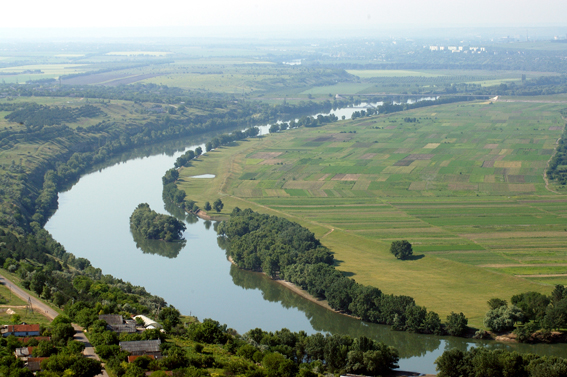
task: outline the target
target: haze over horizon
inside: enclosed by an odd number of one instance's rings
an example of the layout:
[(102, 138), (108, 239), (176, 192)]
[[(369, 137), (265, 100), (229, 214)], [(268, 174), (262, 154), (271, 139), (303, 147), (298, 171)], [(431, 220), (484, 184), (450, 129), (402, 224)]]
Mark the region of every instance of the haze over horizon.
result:
[(332, 4), (319, 0), (275, 2), (263, 2), (256, 0), (244, 0), (237, 2), (222, 0), (181, 3), (169, 0), (162, 1), (158, 5), (134, 6), (129, 2), (102, 0), (91, 6), (79, 5), (69, 0), (56, 0), (48, 2), (34, 0), (27, 2), (11, 2), (4, 5), (4, 13), (13, 17), (6, 17), (0, 28), (0, 40), (16, 38), (66, 36), (74, 38), (89, 37), (167, 37), (171, 36), (188, 37), (212, 36), (217, 37), (273, 37), (329, 36), (344, 33), (354, 36), (366, 33), (383, 34), (404, 31), (411, 34), (414, 30), (454, 28), (554, 28), (563, 37), (567, 32), (567, 23), (563, 15), (567, 13), (567, 2), (543, 0), (536, 5), (532, 2), (507, 0), (497, 1), (481, 0), (473, 2), (438, 0), (425, 2), (420, 0), (382, 1), (357, 0)]

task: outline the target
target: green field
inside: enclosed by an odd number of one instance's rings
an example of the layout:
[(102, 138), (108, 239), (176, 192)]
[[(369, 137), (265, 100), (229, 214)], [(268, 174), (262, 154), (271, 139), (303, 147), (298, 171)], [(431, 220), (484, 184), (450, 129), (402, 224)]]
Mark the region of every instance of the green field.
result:
[(379, 77), (431, 77), (444, 76), (444, 74), (438, 73), (432, 73), (424, 71), (393, 70), (347, 70), (347, 72), (354, 75), (362, 78)]
[[(388, 293), (405, 294), (415, 297), (418, 303), (443, 314), (461, 310), (479, 327), (489, 298), (498, 296), (507, 299), (514, 294), (530, 290), (549, 292), (554, 284), (567, 284), (567, 190), (553, 187), (566, 194), (557, 194), (546, 189), (543, 173), (564, 124), (558, 112), (566, 104), (530, 103), (483, 103), (477, 102), (430, 107), (408, 112), (335, 123), (318, 128), (302, 128), (247, 141), (210, 152), (191, 167), (182, 169), (183, 189), (200, 205), (221, 196), (226, 205), (223, 213), (227, 214), (236, 206), (285, 216), (310, 228), (335, 254), (339, 269), (349, 273), (359, 282), (376, 286)], [(389, 243), (399, 239), (407, 239), (413, 244), (418, 259), (405, 262), (396, 261), (388, 252)], [(204, 180), (187, 178), (205, 172), (216, 172), (217, 178)], [(405, 122), (406, 117), (416, 118), (416, 122)]]

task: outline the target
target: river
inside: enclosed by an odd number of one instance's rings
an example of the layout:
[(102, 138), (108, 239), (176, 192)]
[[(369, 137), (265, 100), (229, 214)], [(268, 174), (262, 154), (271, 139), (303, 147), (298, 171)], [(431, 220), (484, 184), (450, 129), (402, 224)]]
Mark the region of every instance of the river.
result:
[[(340, 333), (355, 336), (365, 335), (396, 347), (400, 353), (400, 369), (425, 373), (435, 373), (434, 360), (446, 349), (456, 347), (463, 350), (480, 345), (541, 354), (563, 356), (567, 353), (567, 345), (533, 345), (519, 344), (507, 345), (489, 341), (473, 341), (460, 338), (431, 336), (391, 331), (388, 326), (369, 324), (329, 311), (295, 294), (261, 274), (240, 270), (231, 265), (220, 246), (211, 222), (182, 214), (174, 208), (166, 208), (162, 199), (162, 187), (161, 178), (185, 148), (192, 149), (211, 139), (211, 135), (165, 143), (129, 152), (85, 175), (68, 190), (59, 194), (59, 208), (44, 227), (74, 256), (88, 258), (94, 267), (102, 268), (102, 272), (144, 287), (151, 293), (162, 297), (185, 314), (196, 315), (199, 319), (212, 318), (242, 333), (257, 327), (270, 331), (286, 328), (295, 331)], [(185, 220), (187, 228), (184, 234), (186, 243), (168, 244), (135, 238), (130, 231), (129, 217), (138, 204), (143, 202), (148, 203), (152, 209), (162, 213), (170, 213)], [(339, 118), (344, 114), (347, 118), (361, 107), (350, 107), (333, 111)], [(262, 133), (267, 133), (268, 125), (260, 128)]]

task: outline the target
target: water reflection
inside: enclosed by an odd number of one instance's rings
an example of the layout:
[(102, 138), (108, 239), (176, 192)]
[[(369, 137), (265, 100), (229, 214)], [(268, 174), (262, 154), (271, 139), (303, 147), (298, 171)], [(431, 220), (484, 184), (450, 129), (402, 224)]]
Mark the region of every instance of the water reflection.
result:
[(136, 248), (140, 249), (146, 254), (155, 254), (163, 256), (169, 258), (176, 258), (179, 254), (182, 249), (187, 245), (185, 240), (174, 242), (166, 242), (158, 240), (147, 239), (138, 232), (132, 229), (131, 228), (131, 232), (135, 243)]
[(401, 357), (405, 358), (417, 356), (422, 356), (439, 348), (441, 344), (441, 338), (436, 336), (418, 335), (405, 332), (397, 332), (391, 331), (389, 326), (370, 324), (365, 323), (359, 320), (332, 312), (314, 303), (303, 298), (262, 274), (242, 270), (233, 265), (229, 271), (234, 284), (245, 289), (257, 289), (262, 291), (262, 295), (265, 300), (273, 302), (278, 302), (286, 309), (295, 308), (305, 313), (315, 331), (328, 333), (349, 335), (353, 337), (367, 336), (398, 348)]
[(199, 220), (197, 216), (191, 213), (187, 213), (187, 212), (176, 205), (169, 201), (164, 201), (164, 209), (178, 220), (186, 222), (188, 225), (197, 223)]

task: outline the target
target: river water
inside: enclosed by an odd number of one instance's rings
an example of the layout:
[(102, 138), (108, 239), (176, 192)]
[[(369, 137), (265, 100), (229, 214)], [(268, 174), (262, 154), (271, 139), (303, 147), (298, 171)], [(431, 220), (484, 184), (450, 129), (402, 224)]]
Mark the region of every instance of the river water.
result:
[[(286, 328), (295, 331), (340, 333), (355, 336), (368, 336), (397, 348), (401, 354), (400, 369), (425, 373), (435, 373), (434, 361), (445, 349), (458, 348), (464, 350), (470, 347), (482, 345), (489, 347), (560, 356), (567, 355), (567, 345), (528, 345), (522, 344), (506, 345), (488, 341), (473, 341), (459, 338), (422, 335), (391, 331), (388, 326), (369, 324), (329, 311), (316, 304), (304, 299), (261, 274), (240, 270), (229, 263), (219, 244), (211, 222), (185, 215), (175, 208), (166, 208), (162, 199), (162, 187), (161, 178), (166, 170), (170, 169), (184, 148), (193, 149), (210, 139), (213, 133), (196, 138), (175, 141), (129, 152), (85, 175), (68, 190), (59, 194), (59, 208), (46, 225), (46, 229), (75, 256), (88, 258), (95, 267), (101, 268), (103, 272), (144, 287), (151, 293), (162, 297), (185, 314), (196, 315), (199, 319), (212, 318), (242, 333), (257, 327), (270, 331)], [(161, 213), (169, 213), (184, 220), (187, 226), (184, 243), (169, 244), (141, 239), (130, 233), (129, 218), (138, 203), (147, 202), (151, 208)], [(344, 114), (347, 118), (360, 108), (350, 107), (332, 112), (340, 118)], [(260, 128), (263, 135), (270, 129), (268, 125)]]

